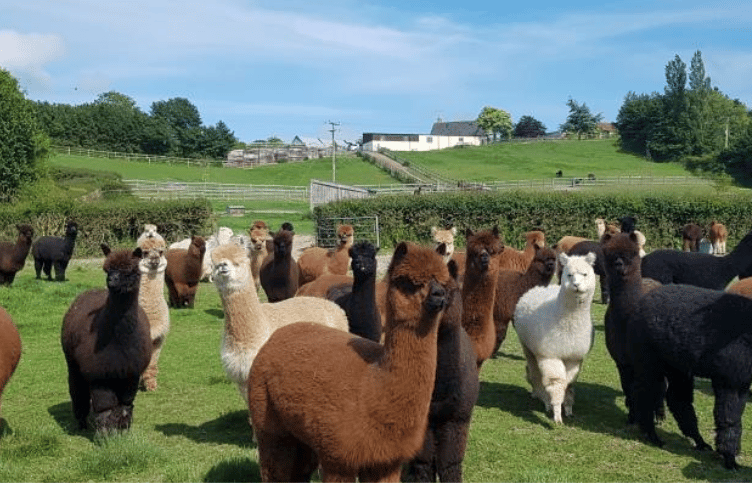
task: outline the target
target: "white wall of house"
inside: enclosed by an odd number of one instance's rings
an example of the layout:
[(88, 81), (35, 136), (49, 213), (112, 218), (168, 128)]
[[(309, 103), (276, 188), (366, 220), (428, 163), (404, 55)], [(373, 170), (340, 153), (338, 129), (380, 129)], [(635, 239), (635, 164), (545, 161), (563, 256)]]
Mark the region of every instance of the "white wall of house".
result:
[(418, 141), (400, 140), (378, 140), (378, 135), (374, 135), (375, 139), (363, 145), (363, 151), (377, 151), (382, 148), (388, 149), (394, 151), (424, 151), (441, 149), (453, 147), (459, 145), (470, 145), (477, 146), (483, 144), (483, 138), (478, 136), (449, 136), (427, 135), (418, 135)]

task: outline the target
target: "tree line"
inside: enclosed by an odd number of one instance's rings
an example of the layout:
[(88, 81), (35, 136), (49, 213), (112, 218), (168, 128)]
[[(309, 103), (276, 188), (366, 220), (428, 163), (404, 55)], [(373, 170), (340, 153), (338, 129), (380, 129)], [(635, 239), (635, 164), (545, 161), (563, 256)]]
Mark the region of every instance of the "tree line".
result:
[(49, 137), (54, 144), (130, 153), (148, 154), (192, 158), (224, 159), (238, 141), (234, 134), (222, 120), (211, 126), (203, 126), (199, 110), (189, 100), (179, 97), (152, 103), (148, 114), (139, 109), (133, 99), (121, 93), (111, 91), (99, 95), (94, 102), (74, 106), (31, 101), (39, 126)]

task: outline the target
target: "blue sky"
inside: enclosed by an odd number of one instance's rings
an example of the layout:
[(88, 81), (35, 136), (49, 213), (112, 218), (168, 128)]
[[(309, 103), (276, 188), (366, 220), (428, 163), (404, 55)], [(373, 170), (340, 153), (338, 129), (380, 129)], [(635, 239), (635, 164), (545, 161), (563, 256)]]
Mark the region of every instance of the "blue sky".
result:
[(677, 53), (688, 66), (695, 50), (700, 50), (713, 85), (752, 108), (752, 2), (734, 1), (666, 0), (615, 2), (382, 1), (334, 1), (148, 0), (109, 2), (99, 0), (4, 1), (0, 8), (0, 66), (14, 74), (30, 99), (75, 105), (95, 100), (99, 94), (113, 90), (133, 98), (146, 113), (153, 102), (178, 97), (188, 98), (198, 109), (206, 126), (223, 120), (242, 142), (277, 136), (288, 142), (294, 137), (330, 139), (328, 120), (340, 123), (336, 138), (354, 141), (365, 132), (428, 133), (436, 118), (451, 121), (475, 119), (485, 105), (505, 109), (515, 122), (523, 115), (533, 116), (554, 131), (566, 119), (570, 97), (613, 122), (627, 92), (647, 93), (664, 90), (664, 67)]

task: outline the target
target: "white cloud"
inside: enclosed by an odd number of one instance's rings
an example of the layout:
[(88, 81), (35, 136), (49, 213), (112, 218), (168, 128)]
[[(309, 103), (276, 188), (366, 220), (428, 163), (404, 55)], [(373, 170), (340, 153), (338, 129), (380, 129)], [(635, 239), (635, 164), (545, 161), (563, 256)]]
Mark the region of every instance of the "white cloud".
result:
[(45, 86), (50, 83), (51, 75), (45, 70), (46, 65), (62, 57), (66, 51), (64, 43), (60, 36), (53, 34), (42, 34), (34, 33), (26, 34), (11, 30), (0, 30), (0, 66), (8, 70), (18, 77), (35, 86)]

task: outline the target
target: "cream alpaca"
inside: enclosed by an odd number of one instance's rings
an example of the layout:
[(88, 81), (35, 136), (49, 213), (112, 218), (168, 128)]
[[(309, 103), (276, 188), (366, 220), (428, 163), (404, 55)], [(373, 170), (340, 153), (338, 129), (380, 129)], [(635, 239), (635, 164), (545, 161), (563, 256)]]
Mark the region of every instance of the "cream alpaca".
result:
[(170, 327), (169, 314), (169, 308), (164, 296), (165, 278), (165, 272), (167, 265), (167, 261), (164, 255), (164, 243), (155, 238), (147, 238), (140, 245), (143, 251), (143, 256), (139, 264), (141, 275), (138, 303), (145, 312), (149, 321), (152, 346), (151, 358), (148, 366), (141, 378), (141, 388), (151, 392), (157, 388), (158, 361), (165, 339)]
[(348, 321), (345, 312), (335, 303), (321, 298), (309, 297), (296, 297), (273, 303), (261, 303), (251, 273), (249, 260), (245, 250), (237, 245), (229, 244), (217, 247), (212, 251), (213, 280), (222, 301), (225, 315), (225, 327), (221, 345), (221, 357), (223, 366), (229, 379), (236, 383), (243, 399), (247, 402), (247, 381), (252, 363), (261, 347), (277, 328), (301, 321), (315, 321), (319, 324), (348, 332)]

